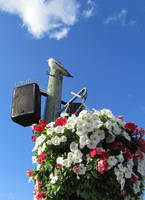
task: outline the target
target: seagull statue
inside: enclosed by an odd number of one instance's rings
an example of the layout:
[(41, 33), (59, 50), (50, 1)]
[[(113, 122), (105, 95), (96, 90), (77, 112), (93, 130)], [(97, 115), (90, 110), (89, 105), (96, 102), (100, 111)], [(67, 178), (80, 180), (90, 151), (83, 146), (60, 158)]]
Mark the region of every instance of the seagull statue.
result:
[(70, 77), (73, 77), (63, 66), (60, 62), (55, 60), (56, 59), (50, 58), (48, 59), (47, 60), (48, 64), (50, 68), (51, 69), (55, 69), (59, 70), (62, 74), (62, 75)]

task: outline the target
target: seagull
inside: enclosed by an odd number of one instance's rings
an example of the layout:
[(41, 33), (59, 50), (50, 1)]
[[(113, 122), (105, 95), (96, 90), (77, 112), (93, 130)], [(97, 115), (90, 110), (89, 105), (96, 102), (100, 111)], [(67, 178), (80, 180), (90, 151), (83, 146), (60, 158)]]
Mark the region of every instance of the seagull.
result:
[(73, 77), (63, 66), (60, 62), (55, 60), (56, 59), (51, 58), (47, 59), (48, 64), (51, 70), (53, 68), (58, 70), (61, 71), (62, 75), (70, 77)]

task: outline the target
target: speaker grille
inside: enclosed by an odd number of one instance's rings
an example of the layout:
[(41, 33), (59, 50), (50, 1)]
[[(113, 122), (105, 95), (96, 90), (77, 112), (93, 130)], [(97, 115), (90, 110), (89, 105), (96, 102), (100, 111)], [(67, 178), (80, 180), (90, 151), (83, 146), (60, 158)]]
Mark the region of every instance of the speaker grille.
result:
[(33, 83), (25, 85), (15, 88), (13, 93), (12, 108), (11, 117), (13, 121), (23, 126), (28, 126), (34, 123), (37, 123), (41, 116), (41, 96), (40, 92), (39, 87), (36, 83)]

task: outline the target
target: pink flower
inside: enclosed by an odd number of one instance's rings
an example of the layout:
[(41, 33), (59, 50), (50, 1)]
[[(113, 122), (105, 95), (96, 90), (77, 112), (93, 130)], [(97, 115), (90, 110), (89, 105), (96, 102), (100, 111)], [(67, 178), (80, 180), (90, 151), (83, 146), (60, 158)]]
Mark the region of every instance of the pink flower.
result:
[(43, 162), (46, 160), (46, 156), (47, 156), (44, 152), (40, 154), (39, 157), (38, 162), (42, 163)]
[(30, 177), (33, 177), (33, 169), (32, 171), (29, 167), (27, 171), (27, 175), (30, 179)]
[(36, 137), (35, 136), (31, 136), (31, 140), (32, 142), (36, 142)]
[(98, 163), (96, 167), (97, 171), (101, 174), (103, 174), (106, 170), (107, 172), (107, 168), (108, 170), (109, 165), (107, 161), (102, 159), (98, 159)]
[(73, 168), (73, 172), (76, 173), (78, 173), (79, 166), (77, 165), (76, 164)]
[(139, 131), (140, 135), (140, 139), (141, 138), (145, 135), (145, 130), (142, 128), (141, 127)]
[(131, 132), (135, 132), (137, 129), (137, 125), (136, 125), (133, 123), (129, 122), (125, 124), (125, 128)]
[(37, 200), (40, 200), (46, 197), (46, 194), (42, 191), (40, 192), (39, 193), (36, 197)]
[(65, 118), (61, 117), (60, 117), (56, 119), (55, 123), (55, 127), (60, 126), (64, 126), (67, 122), (67, 120)]
[(119, 118), (122, 122), (124, 118), (121, 114), (119, 117), (118, 115), (118, 120)]

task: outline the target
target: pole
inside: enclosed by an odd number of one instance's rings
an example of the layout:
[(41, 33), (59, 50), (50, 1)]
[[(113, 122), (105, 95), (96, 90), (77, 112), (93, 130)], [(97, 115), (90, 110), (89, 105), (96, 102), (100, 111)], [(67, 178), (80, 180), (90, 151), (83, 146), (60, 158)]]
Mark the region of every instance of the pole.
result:
[(59, 112), (61, 108), (61, 104), (62, 88), (62, 84), (63, 76), (61, 71), (57, 69), (53, 68), (51, 68), (48, 84), (47, 94), (48, 94), (46, 102), (45, 111), (45, 121), (48, 123), (55, 121), (59, 116)]

